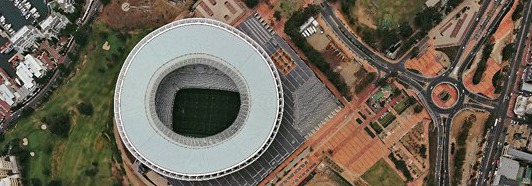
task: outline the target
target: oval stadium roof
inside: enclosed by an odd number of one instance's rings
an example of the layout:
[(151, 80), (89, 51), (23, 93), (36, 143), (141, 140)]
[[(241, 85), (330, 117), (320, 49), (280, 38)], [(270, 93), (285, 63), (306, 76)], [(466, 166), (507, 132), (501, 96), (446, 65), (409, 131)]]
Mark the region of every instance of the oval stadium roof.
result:
[[(281, 122), (283, 110), (283, 97), (281, 82), (272, 60), (260, 46), (248, 36), (232, 27), (221, 22), (213, 20), (200, 18), (191, 18), (177, 21), (164, 26), (150, 33), (137, 44), (126, 59), (117, 81), (114, 102), (115, 121), (120, 137), (131, 154), (138, 160), (155, 171), (165, 176), (182, 180), (206, 180), (221, 177), (239, 170), (255, 161), (268, 147), (273, 140)], [(211, 145), (194, 147), (177, 142), (167, 135), (168, 131), (162, 131), (153, 124), (159, 122), (157, 116), (149, 106), (155, 98), (150, 93), (152, 79), (158, 78), (160, 69), (166, 67), (180, 57), (194, 54), (215, 56), (222, 65), (233, 69), (242, 76), (247, 85), (249, 99), (248, 114), (240, 130), (228, 139)]]

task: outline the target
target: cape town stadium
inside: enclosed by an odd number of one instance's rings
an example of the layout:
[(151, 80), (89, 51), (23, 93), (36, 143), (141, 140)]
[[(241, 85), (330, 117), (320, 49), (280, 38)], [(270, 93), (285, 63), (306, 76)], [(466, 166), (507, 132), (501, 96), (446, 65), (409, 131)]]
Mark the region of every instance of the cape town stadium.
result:
[(114, 102), (115, 125), (124, 147), (138, 165), (155, 172), (165, 178), (173, 185), (228, 185), (236, 183), (240, 185), (253, 185), (259, 182), (302, 144), (305, 140), (340, 104), (299, 58), (293, 60), (294, 68), (280, 72), (275, 53), (288, 50), (287, 55), (294, 53), (281, 38), (265, 29), (252, 26), (259, 20), (251, 15), (236, 28), (215, 20), (201, 18), (183, 19), (166, 25), (145, 36), (132, 50), (124, 63), (117, 81)]

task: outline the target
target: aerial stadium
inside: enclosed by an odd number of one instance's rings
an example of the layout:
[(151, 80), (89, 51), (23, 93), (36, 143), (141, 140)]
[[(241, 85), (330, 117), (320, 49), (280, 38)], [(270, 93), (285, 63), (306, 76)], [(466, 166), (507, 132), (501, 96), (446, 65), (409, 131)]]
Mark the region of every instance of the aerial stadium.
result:
[(135, 46), (125, 61), (116, 84), (114, 103), (115, 126), (123, 144), (138, 166), (138, 173), (145, 169), (155, 172), (165, 178), (172, 185), (255, 185), (299, 147), (327, 116), (334, 112), (341, 105), (298, 57), (295, 61), (296, 67), (292, 72), (280, 74), (270, 56), (280, 49), (289, 50), (293, 57), (297, 57), (284, 41), (260, 25), (257, 18), (250, 16), (241, 26), (233, 27), (215, 20), (200, 18), (183, 19), (164, 26), (150, 33)]

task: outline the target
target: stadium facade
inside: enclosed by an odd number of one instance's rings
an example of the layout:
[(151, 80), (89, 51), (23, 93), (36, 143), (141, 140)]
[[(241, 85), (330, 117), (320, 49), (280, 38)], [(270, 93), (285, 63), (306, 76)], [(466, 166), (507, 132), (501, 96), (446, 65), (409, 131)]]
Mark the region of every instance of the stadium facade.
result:
[[(295, 53), (284, 40), (274, 33), (262, 22), (259, 15), (250, 16), (235, 28), (214, 20), (198, 18), (180, 20), (159, 28), (140, 41), (127, 58), (117, 82), (115, 94), (115, 123), (122, 141), (141, 169), (148, 168), (167, 178), (171, 185), (255, 185), (299, 147), (323, 122), (341, 106), (338, 101)], [(172, 131), (170, 115), (175, 92), (187, 88), (201, 88), (234, 91), (240, 94), (241, 104), (237, 118), (230, 127), (218, 134), (202, 138), (196, 138), (180, 135)], [(279, 74), (270, 56), (282, 49), (295, 61), (296, 67), (288, 73)]]

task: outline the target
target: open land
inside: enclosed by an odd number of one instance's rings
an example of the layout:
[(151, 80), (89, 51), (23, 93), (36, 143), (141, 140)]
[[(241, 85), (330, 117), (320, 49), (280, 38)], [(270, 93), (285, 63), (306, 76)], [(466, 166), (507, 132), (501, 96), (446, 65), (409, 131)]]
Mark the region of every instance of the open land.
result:
[[(24, 166), (25, 177), (31, 179), (31, 183), (41, 183), (45, 185), (54, 180), (59, 180), (64, 185), (108, 185), (119, 184), (122, 179), (120, 168), (116, 169), (114, 162), (118, 152), (115, 148), (112, 132), (113, 118), (113, 97), (115, 81), (124, 60), (128, 52), (140, 39), (145, 34), (137, 34), (132, 36), (123, 34), (113, 31), (101, 22), (95, 22), (92, 27), (89, 38), (90, 43), (86, 46), (81, 48), (80, 56), (85, 56), (82, 61), (73, 64), (77, 65), (76, 74), (63, 85), (56, 90), (49, 100), (34, 113), (28, 117), (20, 119), (15, 126), (16, 130), (10, 130), (5, 133), (5, 140), (0, 145), (4, 146), (11, 141), (18, 138), (28, 138), (30, 144), (23, 148), (36, 153), (35, 157), (31, 157)], [(69, 112), (72, 116), (72, 124), (70, 132), (67, 138), (61, 138), (47, 131), (42, 131), (40, 127), (42, 123), (41, 118), (58, 112)], [(95, 113), (91, 116), (82, 116), (76, 113), (75, 107), (79, 102), (92, 103)], [(108, 51), (104, 51), (101, 47), (106, 40), (113, 47)], [(96, 165), (96, 175), (87, 176), (87, 170)]]
[[(355, 4), (354, 8), (352, 8), (351, 16), (356, 16), (353, 18), (359, 18), (355, 15), (365, 14), (369, 19), (370, 17), (372, 23), (378, 24), (381, 22), (388, 22), (394, 25), (400, 24), (400, 23), (405, 21), (410, 22), (416, 14), (422, 10), (424, 6), (425, 0), (358, 0)], [(373, 25), (365, 25), (371, 28)], [(363, 21), (358, 21), (361, 23), (366, 23)]]
[(362, 175), (362, 179), (364, 179), (369, 185), (376, 186), (396, 186), (405, 185), (404, 181), (399, 176), (389, 164), (383, 159), (381, 159), (370, 168), (367, 172)]
[[(464, 110), (458, 113), (457, 113), (453, 120), (451, 132), (451, 137), (450, 141), (455, 144), (455, 147), (453, 156), (456, 156), (457, 149), (459, 148), (456, 142), (459, 134), (462, 129), (462, 126), (468, 118), (475, 118), (471, 127), (469, 131), (466, 143), (463, 147), (466, 149), (466, 153), (464, 163), (462, 167), (462, 175), (461, 184), (468, 184), (465, 182), (469, 179), (469, 175), (475, 174), (476, 171), (474, 171), (470, 168), (476, 163), (477, 159), (477, 153), (481, 150), (480, 146), (482, 141), (485, 123), (489, 116), (489, 113), (485, 112), (476, 111), (470, 110)], [(454, 158), (450, 158), (450, 167), (454, 167)], [(456, 170), (451, 169), (451, 177)]]
[[(110, 4), (104, 7), (103, 11), (100, 15), (101, 20), (106, 23), (112, 28), (124, 30), (127, 30), (139, 28), (155, 28), (168, 23), (174, 20), (178, 17), (185, 17), (188, 9), (195, 1), (191, 0), (187, 0), (173, 4), (165, 0), (153, 0), (149, 1), (141, 0), (113, 0)], [(123, 8), (124, 4), (129, 5), (127, 12)]]

